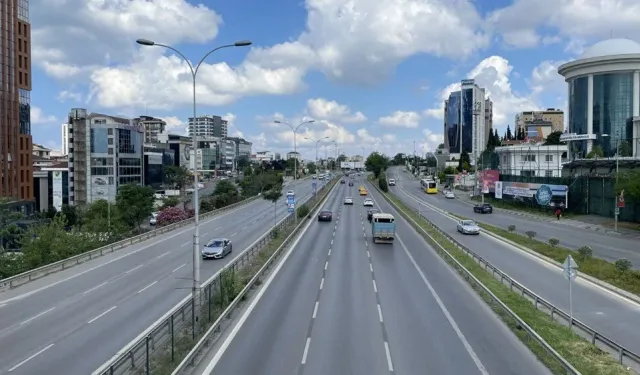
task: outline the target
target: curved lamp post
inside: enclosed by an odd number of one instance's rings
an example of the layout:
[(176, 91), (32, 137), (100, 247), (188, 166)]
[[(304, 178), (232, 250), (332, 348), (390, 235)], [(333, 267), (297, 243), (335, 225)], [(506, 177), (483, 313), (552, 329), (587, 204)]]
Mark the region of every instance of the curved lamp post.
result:
[(249, 46), (253, 43), (248, 40), (237, 41), (233, 44), (223, 45), (215, 48), (206, 53), (195, 66), (187, 59), (185, 55), (175, 48), (171, 46), (159, 43), (146, 39), (139, 39), (135, 41), (142, 46), (156, 46), (165, 48), (171, 50), (181, 57), (187, 64), (190, 70), (192, 76), (193, 92), (193, 127), (192, 142), (194, 169), (193, 203), (194, 207), (194, 224), (195, 229), (193, 237), (193, 278), (192, 295), (195, 305), (193, 309), (194, 328), (193, 333), (194, 339), (197, 332), (200, 311), (199, 304), (200, 283), (199, 224), (199, 196), (198, 185), (197, 162), (197, 141), (195, 121), (196, 121), (196, 78), (199, 68), (208, 56), (217, 51), (224, 48)]

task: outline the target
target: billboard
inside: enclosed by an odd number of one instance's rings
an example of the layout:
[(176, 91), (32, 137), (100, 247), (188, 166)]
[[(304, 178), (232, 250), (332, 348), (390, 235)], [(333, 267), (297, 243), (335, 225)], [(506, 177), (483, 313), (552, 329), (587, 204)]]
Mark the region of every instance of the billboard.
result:
[(57, 211), (61, 211), (63, 203), (62, 181), (63, 171), (52, 171), (52, 205)]
[(510, 196), (512, 199), (531, 202), (543, 206), (547, 206), (568, 208), (568, 185), (555, 185), (531, 183), (511, 182), (504, 181), (496, 185), (501, 191), (496, 191), (496, 198), (500, 199), (504, 196)]
[(341, 168), (344, 169), (364, 169), (364, 163), (362, 162), (347, 162), (343, 161), (342, 163), (341, 161)]
[(479, 184), (478, 188), (485, 194), (487, 194), (491, 192), (495, 192), (495, 184), (499, 179), (499, 170), (483, 170), (478, 172)]

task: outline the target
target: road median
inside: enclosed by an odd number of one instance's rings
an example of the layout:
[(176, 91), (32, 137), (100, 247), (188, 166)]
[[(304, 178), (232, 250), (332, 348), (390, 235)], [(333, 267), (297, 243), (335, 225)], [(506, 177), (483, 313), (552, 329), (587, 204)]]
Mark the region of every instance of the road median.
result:
[[(97, 375), (146, 374), (163, 375), (174, 374), (197, 363), (200, 354), (216, 341), (223, 329), (223, 323), (232, 318), (232, 314), (246, 299), (250, 291), (261, 284), (263, 277), (269, 270), (279, 256), (309, 220), (308, 216), (322, 203), (335, 184), (335, 180), (318, 190), (317, 195), (298, 207), (298, 211), (289, 215), (285, 218), (239, 255), (230, 263), (203, 284), (201, 296), (196, 302), (189, 296), (110, 360), (92, 374)], [(194, 311), (200, 311), (200, 319), (196, 321)]]
[[(543, 304), (536, 297), (534, 305), (532, 298), (534, 294), (513, 280), (508, 283), (504, 283), (504, 277), (509, 277), (483, 259), (453, 240), (424, 217), (405, 204), (391, 193), (385, 193), (377, 188), (377, 181), (370, 181), (374, 187), (417, 231), (435, 249), (437, 253), (461, 275), (523, 343), (555, 374), (603, 374), (610, 375), (635, 373), (616, 360), (611, 353), (592, 343), (567, 325), (561, 324), (541, 308)], [(620, 347), (627, 356), (619, 355), (634, 364), (640, 364), (640, 358)]]

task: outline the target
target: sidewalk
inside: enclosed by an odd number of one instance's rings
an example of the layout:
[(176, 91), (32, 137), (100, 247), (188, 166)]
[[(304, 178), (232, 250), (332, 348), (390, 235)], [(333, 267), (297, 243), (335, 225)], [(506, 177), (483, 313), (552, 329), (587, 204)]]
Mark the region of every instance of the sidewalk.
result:
[[(509, 209), (494, 207), (494, 210), (503, 213), (532, 218), (538, 220), (542, 220), (550, 222), (556, 222), (560, 224), (588, 230), (597, 231), (607, 234), (614, 235), (621, 235), (640, 238), (640, 223), (618, 222), (618, 233), (614, 229), (614, 219), (595, 215), (576, 215), (569, 218), (561, 218), (559, 221), (555, 216), (549, 215), (539, 215), (534, 213), (518, 211), (514, 209)], [(472, 200), (467, 191), (460, 193), (456, 192), (456, 199), (470, 205), (474, 205), (479, 202)]]

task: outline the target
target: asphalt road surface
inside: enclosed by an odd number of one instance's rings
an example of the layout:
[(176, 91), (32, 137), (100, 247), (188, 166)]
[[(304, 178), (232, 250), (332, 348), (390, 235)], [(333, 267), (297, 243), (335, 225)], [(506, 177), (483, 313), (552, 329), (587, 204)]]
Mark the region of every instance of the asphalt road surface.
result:
[[(516, 248), (484, 234), (477, 236), (467, 236), (457, 233), (456, 222), (437, 211), (421, 204), (421, 213), (439, 227), (445, 230), (469, 248), (522, 284), (564, 311), (569, 312), (568, 282), (562, 275), (562, 270)], [(640, 319), (640, 305), (593, 285), (578, 277), (573, 284), (572, 290), (573, 298), (573, 316), (597, 331), (636, 353), (640, 347), (640, 332), (637, 328), (637, 323)], [(419, 189), (419, 181), (410, 180), (401, 172), (394, 174), (398, 185), (390, 188), (393, 193), (407, 205), (416, 209), (420, 206), (416, 199), (449, 211), (454, 204), (440, 195), (428, 195)], [(600, 236), (607, 240), (607, 235), (599, 235), (595, 232), (572, 227), (572, 236), (579, 239), (588, 236)], [(494, 213), (482, 215), (480, 219), (488, 221), (492, 217), (498, 218), (492, 220), (516, 220), (514, 215)], [(465, 205), (467, 211), (466, 216), (475, 219), (481, 214), (473, 214), (471, 207)], [(545, 223), (532, 220), (530, 225), (548, 225)], [(562, 227), (560, 231), (571, 230)], [(394, 176), (393, 169), (389, 176)], [(558, 236), (553, 231), (552, 236)]]
[[(221, 344), (221, 349), (213, 360), (200, 366), (197, 373), (212, 374), (291, 375), (364, 374), (370, 375), (393, 374), (483, 375), (544, 374), (550, 373), (499, 320), (462, 279), (458, 277), (406, 222), (398, 218), (397, 240), (393, 245), (372, 244), (365, 208), (355, 186), (338, 185), (325, 206), (334, 212), (333, 223), (313, 221), (308, 230), (286, 258), (285, 262), (252, 311), (248, 310), (243, 324)], [(394, 212), (380, 196), (372, 195), (384, 212)], [(356, 198), (354, 206), (343, 206), (343, 198), (348, 195)]]
[[(41, 374), (87, 375), (96, 369), (190, 293), (192, 269), (192, 244), (193, 226), (171, 232), (59, 273), (53, 274), (14, 290), (0, 293), (0, 373), (32, 375)], [(226, 237), (232, 240), (234, 252), (222, 260), (209, 260), (201, 262), (201, 279), (206, 280), (273, 226), (274, 205), (261, 199), (235, 210), (200, 222), (200, 245), (215, 237)], [(299, 181), (295, 186), (298, 201), (302, 201), (311, 195), (311, 181)], [(284, 199), (276, 204), (278, 219), (285, 217), (287, 210)]]

